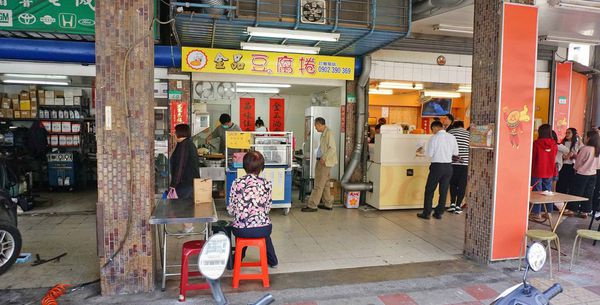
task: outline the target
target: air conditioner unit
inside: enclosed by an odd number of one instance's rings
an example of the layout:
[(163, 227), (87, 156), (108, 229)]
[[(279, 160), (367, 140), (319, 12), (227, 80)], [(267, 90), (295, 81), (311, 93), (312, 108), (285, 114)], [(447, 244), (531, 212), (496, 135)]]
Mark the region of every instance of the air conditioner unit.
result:
[(326, 5), (326, 0), (302, 0), (301, 5), (301, 22), (311, 24), (327, 24), (326, 17), (327, 8)]

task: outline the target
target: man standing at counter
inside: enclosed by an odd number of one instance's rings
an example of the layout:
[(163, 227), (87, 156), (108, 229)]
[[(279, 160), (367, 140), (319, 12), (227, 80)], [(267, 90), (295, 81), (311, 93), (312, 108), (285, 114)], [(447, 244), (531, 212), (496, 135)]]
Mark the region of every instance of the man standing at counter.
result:
[(452, 114), (448, 113), (440, 117), (440, 120), (443, 126), (443, 127), (446, 131), (446, 132), (450, 131), (453, 127), (454, 120), (454, 116)]
[(231, 115), (224, 113), (219, 116), (219, 121), (221, 125), (214, 129), (212, 133), (206, 138), (206, 144), (209, 144), (211, 140), (215, 138), (219, 138), (219, 142), (218, 153), (222, 154), (225, 152), (226, 140), (226, 131), (242, 131), (239, 127), (231, 121)]
[[(301, 209), (302, 212), (315, 212), (319, 210), (317, 208), (328, 210), (333, 210), (333, 201), (334, 199), (330, 193), (330, 189), (326, 187), (330, 177), (331, 168), (337, 164), (337, 150), (334, 137), (331, 131), (327, 128), (325, 119), (321, 117), (317, 117), (314, 124), (316, 130), (321, 133), (319, 148), (317, 150), (317, 161), (315, 169), (315, 176), (314, 187), (309, 198), (307, 207)], [(323, 204), (320, 203), (323, 198)]]
[[(424, 208), (422, 213), (417, 214), (418, 218), (429, 219), (432, 212), (432, 205), (435, 189), (439, 186), (439, 198), (438, 203), (433, 214), (434, 218), (441, 219), (445, 209), (445, 204), (450, 182), (453, 173), (452, 164), (452, 157), (459, 155), (458, 145), (455, 137), (445, 131), (441, 122), (435, 121), (430, 125), (433, 135), (430, 139), (427, 145), (425, 153), (431, 160), (430, 170), (425, 188), (424, 201)], [(422, 153), (422, 148), (417, 151)]]

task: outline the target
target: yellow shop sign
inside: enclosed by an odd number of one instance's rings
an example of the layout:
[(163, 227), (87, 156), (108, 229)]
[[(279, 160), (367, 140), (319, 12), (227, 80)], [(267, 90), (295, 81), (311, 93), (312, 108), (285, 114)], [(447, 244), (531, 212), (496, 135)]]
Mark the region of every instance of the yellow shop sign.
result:
[(189, 72), (223, 73), (228, 74), (255, 75), (278, 76), (306, 78), (326, 79), (353, 80), (355, 60), (351, 57), (321, 56), (319, 55), (293, 54), (253, 51), (186, 47), (182, 47), (182, 71)]

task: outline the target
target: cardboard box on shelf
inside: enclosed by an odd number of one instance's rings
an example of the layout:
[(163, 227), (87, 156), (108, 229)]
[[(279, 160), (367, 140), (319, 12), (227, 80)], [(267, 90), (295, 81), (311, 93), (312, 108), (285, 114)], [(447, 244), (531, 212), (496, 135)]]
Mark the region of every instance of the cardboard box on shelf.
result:
[(38, 97), (37, 96), (37, 91), (35, 90), (30, 90), (29, 94), (30, 98), (30, 99)]
[(38, 110), (38, 106), (36, 105), (31, 105), (31, 109), (29, 109), (33, 112), (37, 112)]
[(58, 146), (59, 142), (59, 138), (58, 135), (51, 135), (50, 138), (50, 142), (51, 146), (56, 146), (54, 147)]
[(45, 100), (44, 105), (51, 105), (49, 106), (55, 105), (55, 98), (53, 97), (45, 97)]
[(80, 106), (81, 104), (82, 97), (80, 96), (75, 96), (74, 98), (74, 102), (73, 104), (77, 106)]
[(74, 98), (72, 97), (65, 97), (64, 100), (64, 105), (67, 106), (73, 106), (74, 104)]
[(83, 96), (83, 90), (79, 88), (75, 88), (71, 89), (71, 90), (73, 94), (73, 98), (75, 96)]
[(19, 96), (19, 99), (24, 100), (28, 100), (30, 99), (29, 92), (21, 92)]
[(37, 111), (33, 111), (32, 109), (31, 114), (31, 118), (36, 118), (38, 117), (38, 113)]
[(71, 132), (75, 133), (79, 133), (81, 129), (81, 124), (79, 123), (73, 123), (71, 126)]
[(10, 99), (6, 98), (2, 98), (2, 109), (11, 109), (12, 107), (12, 103)]
[(46, 131), (51, 132), (52, 130), (52, 122), (48, 121), (42, 121), (42, 124), (46, 130)]
[(13, 98), (12, 101), (12, 109), (15, 110), (20, 110), (20, 103), (18, 98), (16, 99)]
[(13, 118), (13, 110), (11, 109), (3, 109), (1, 110), (0, 111), (0, 117), (3, 118)]
[(54, 91), (45, 91), (44, 93), (44, 97), (47, 98), (54, 98), (55, 96), (55, 95)]
[(52, 126), (51, 131), (54, 132), (61, 132), (62, 128), (61, 122), (52, 122)]
[(38, 90), (37, 93), (37, 97), (40, 98), (44, 98), (45, 96), (45, 91), (43, 90)]
[(30, 111), (31, 109), (31, 101), (29, 100), (20, 100), (20, 105), (19, 109), (23, 111)]
[(54, 97), (57, 98), (64, 98), (64, 91), (54, 91)]
[(38, 105), (45, 105), (45, 98), (43, 97), (39, 98), (38, 99)]
[(14, 118), (16, 119), (20, 119), (21, 117), (21, 112), (17, 110), (18, 111), (14, 111)]
[(67, 144), (67, 140), (66, 142), (67, 136), (63, 135), (59, 135), (59, 146), (66, 146)]
[(63, 98), (55, 98), (54, 101), (54, 105), (63, 106), (65, 105), (65, 99)]
[(62, 122), (61, 131), (62, 132), (71, 132), (71, 122)]
[(74, 91), (70, 89), (66, 89), (65, 91), (64, 89), (64, 98), (72, 98), (74, 96), (73, 92)]
[(21, 111), (21, 118), (26, 119), (32, 118), (31, 117), (31, 111), (25, 111), (21, 110), (20, 113)]

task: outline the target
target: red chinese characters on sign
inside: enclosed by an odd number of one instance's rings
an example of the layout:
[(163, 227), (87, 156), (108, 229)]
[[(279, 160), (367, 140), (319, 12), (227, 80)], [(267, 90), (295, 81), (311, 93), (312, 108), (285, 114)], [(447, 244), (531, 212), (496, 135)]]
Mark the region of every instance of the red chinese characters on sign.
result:
[(244, 131), (255, 131), (255, 98), (240, 98), (240, 128)]
[(277, 66), (277, 73), (293, 74), (293, 66), (294, 62), (293, 58), (286, 56), (281, 56), (283, 57), (278, 57)]
[(315, 74), (316, 72), (315, 59), (314, 57), (301, 57), (300, 60), (300, 72), (303, 74)]
[(272, 70), (268, 68), (268, 63), (269, 63), (268, 59), (268, 55), (260, 54), (253, 54), (251, 64), (252, 62), (252, 71), (255, 72), (266, 73), (271, 74)]
[(282, 98), (270, 98), (270, 110), (269, 127), (269, 131), (285, 131), (285, 100)]
[(189, 124), (188, 107), (188, 102), (180, 102), (170, 101), (170, 114), (171, 130), (170, 128), (171, 133), (175, 133), (175, 126), (179, 124)]

